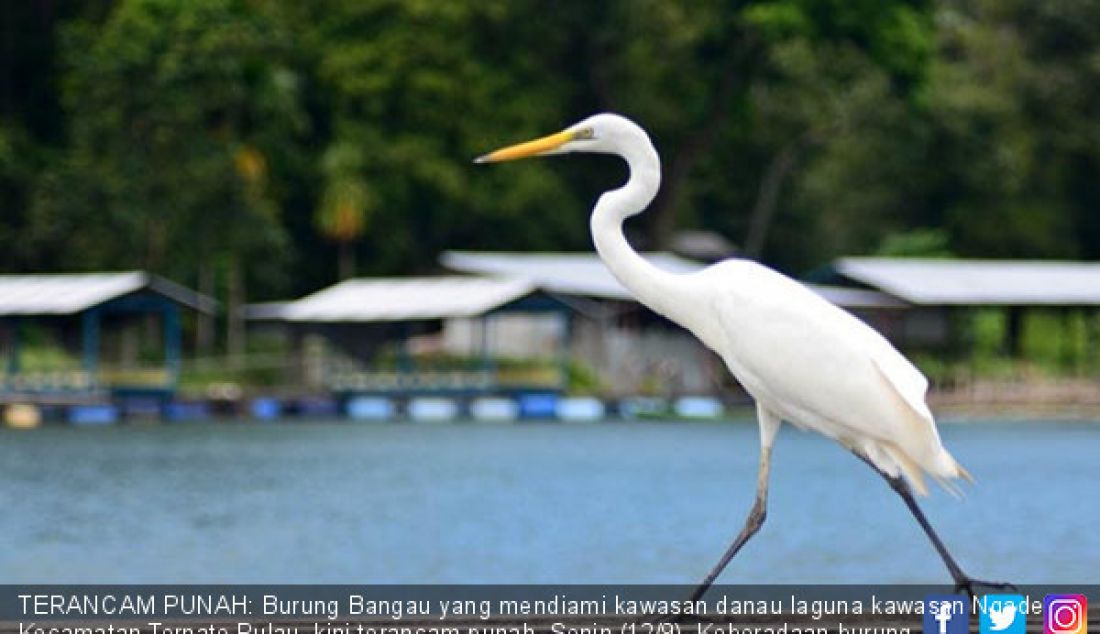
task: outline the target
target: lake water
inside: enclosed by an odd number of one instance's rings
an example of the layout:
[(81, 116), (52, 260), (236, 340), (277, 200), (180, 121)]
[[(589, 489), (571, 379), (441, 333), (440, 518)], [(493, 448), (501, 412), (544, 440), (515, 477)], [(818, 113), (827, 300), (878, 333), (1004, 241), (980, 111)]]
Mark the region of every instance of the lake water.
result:
[[(648, 423), (472, 425), (317, 423), (281, 424), (186, 424), (93, 429), (47, 428), (23, 432), (0, 430), (0, 582), (223, 583), (694, 583), (708, 570), (739, 528), (752, 499), (758, 446), (755, 424)], [(1096, 583), (1100, 573), (1100, 423), (1015, 423), (941, 424), (946, 444), (978, 480), (960, 501), (937, 489), (924, 503), (927, 513), (965, 569), (975, 576), (1019, 583)], [(776, 446), (768, 523), (720, 578), (727, 583), (826, 583), (948, 582), (947, 573), (893, 491), (862, 463), (825, 439), (785, 427)]]

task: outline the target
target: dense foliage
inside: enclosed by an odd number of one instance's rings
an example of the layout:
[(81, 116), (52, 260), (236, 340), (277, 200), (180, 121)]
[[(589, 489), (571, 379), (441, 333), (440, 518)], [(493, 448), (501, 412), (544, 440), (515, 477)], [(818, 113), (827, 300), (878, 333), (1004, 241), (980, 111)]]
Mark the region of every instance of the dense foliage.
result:
[(895, 252), (1010, 257), (1100, 258), (1100, 2), (999, 0), (784, 0), (677, 2), (665, 0), (330, 0), (294, 4), (268, 0), (122, 0), (76, 3), (27, 0), (0, 8), (0, 270), (9, 271), (147, 268), (236, 300), (295, 296), (333, 282), (338, 274), (431, 272), (441, 249), (588, 249), (586, 213), (596, 194), (623, 177), (620, 164), (603, 156), (527, 162), (502, 169), (476, 168), (468, 159), (498, 145), (555, 130), (596, 110), (616, 110), (635, 118), (650, 130), (663, 156), (667, 182), (654, 208), (631, 227), (640, 245), (666, 247), (677, 229), (700, 228), (722, 233), (747, 253), (797, 274), (844, 254)]

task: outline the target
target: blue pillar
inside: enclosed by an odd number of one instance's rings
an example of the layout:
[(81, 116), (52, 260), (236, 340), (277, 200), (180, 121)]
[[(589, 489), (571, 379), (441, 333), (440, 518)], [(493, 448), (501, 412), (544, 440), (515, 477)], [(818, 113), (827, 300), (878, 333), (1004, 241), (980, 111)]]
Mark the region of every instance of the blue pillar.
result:
[(178, 384), (181, 367), (181, 347), (182, 331), (179, 307), (173, 303), (167, 303), (164, 308), (163, 315), (165, 363), (168, 375), (168, 386), (174, 389)]
[(101, 316), (99, 309), (94, 308), (83, 313), (82, 321), (83, 358), (82, 362), (83, 368), (94, 384), (98, 366), (100, 323)]

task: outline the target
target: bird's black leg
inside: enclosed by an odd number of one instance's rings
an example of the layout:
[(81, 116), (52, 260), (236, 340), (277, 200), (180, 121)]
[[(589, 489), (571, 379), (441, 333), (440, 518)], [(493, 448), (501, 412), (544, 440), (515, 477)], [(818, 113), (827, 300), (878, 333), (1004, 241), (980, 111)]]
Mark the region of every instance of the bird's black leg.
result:
[[(762, 526), (766, 517), (766, 511), (772, 447), (781, 422), (780, 418), (758, 403), (757, 412), (761, 435), (761, 448), (756, 495), (753, 505), (741, 530), (716, 564), (692, 593), (689, 599), (693, 603), (702, 597), (733, 558)], [(682, 613), (678, 615), (664, 615), (659, 620), (663, 622), (679, 622), (685, 617)]]
[(753, 536), (757, 533), (765, 521), (770, 467), (771, 447), (770, 441), (762, 447), (758, 477), (758, 484), (755, 500), (742, 529), (716, 564), (691, 595), (689, 600), (693, 602), (702, 597), (733, 558), (748, 541)]
[(1001, 582), (990, 582), (976, 579), (967, 575), (956, 562), (922, 511), (913, 495), (910, 487), (903, 477), (886, 474), (859, 452), (852, 452), (870, 466), (886, 480), (894, 491), (901, 497), (912, 514), (930, 540), (946, 566), (954, 581), (956, 592), (964, 591), (973, 599), (975, 586), (999, 589), (1016, 589), (1012, 584)]

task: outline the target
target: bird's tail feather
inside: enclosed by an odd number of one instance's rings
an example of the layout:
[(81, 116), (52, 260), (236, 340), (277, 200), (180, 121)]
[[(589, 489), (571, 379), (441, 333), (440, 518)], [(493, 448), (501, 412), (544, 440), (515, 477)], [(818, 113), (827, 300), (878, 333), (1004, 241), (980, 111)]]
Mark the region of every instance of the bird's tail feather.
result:
[(935, 476), (937, 481), (943, 489), (949, 493), (953, 497), (961, 500), (964, 496), (963, 490), (953, 481), (939, 476)]
[(972, 484), (976, 483), (974, 477), (959, 463), (952, 458), (956, 470), (959, 477), (965, 479), (968, 483)]
[[(951, 478), (937, 475), (936, 478), (940, 485), (954, 497), (961, 500), (965, 495), (963, 489), (955, 482)], [(970, 484), (974, 484), (974, 479), (970, 473), (959, 463), (945, 451), (944, 454), (950, 462), (953, 472), (952, 476), (966, 480)]]
[(956, 499), (964, 498), (964, 493), (962, 489), (953, 479), (960, 478), (972, 484), (974, 479), (968, 471), (943, 448), (935, 461), (937, 469), (929, 471), (942, 487)]
[(903, 451), (892, 444), (884, 444), (883, 449), (895, 462), (900, 468), (902, 473), (914, 491), (920, 496), (924, 496), (928, 495), (928, 489), (923, 476), (923, 471), (919, 465)]

